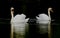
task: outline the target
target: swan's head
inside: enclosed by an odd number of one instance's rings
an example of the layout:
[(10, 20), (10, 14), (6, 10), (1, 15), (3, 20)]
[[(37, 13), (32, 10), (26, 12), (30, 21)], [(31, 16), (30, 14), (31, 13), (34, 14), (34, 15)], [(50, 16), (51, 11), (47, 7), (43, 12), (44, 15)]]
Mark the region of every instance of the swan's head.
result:
[(49, 8), (48, 9), (49, 12), (53, 12), (52, 8), (51, 7)]
[(11, 13), (14, 13), (14, 8), (12, 6), (10, 10), (11, 10)]
[(14, 9), (15, 8), (11, 7), (11, 11), (14, 11)]

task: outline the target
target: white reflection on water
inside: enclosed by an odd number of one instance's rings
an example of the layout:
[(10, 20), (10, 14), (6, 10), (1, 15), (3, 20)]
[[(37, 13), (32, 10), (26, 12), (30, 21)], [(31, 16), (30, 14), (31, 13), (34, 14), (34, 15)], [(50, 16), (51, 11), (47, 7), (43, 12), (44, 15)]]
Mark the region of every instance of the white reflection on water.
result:
[[(48, 33), (48, 29), (49, 23), (50, 21), (43, 21), (39, 22), (38, 25), (38, 26), (40, 34)], [(43, 22), (42, 24), (41, 22), (42, 22)], [(44, 22), (46, 22), (45, 24)]]
[(51, 38), (51, 21), (47, 20), (48, 21), (41, 20), (39, 21), (37, 21), (38, 27), (39, 28), (39, 32), (40, 34), (44, 34), (48, 33), (47, 37), (50, 38)]

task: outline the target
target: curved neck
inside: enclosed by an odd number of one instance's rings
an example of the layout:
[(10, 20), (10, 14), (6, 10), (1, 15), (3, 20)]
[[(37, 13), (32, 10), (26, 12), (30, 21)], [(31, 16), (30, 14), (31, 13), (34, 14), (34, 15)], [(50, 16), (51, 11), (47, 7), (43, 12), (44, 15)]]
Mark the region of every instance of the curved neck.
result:
[(12, 10), (11, 13), (11, 18), (12, 20), (14, 16)]
[(48, 9), (48, 15), (51, 21), (50, 11)]

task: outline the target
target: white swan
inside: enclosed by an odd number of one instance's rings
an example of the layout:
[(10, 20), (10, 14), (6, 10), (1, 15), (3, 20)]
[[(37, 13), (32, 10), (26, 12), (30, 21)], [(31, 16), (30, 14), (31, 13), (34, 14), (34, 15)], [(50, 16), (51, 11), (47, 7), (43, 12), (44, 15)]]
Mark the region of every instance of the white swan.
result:
[[(18, 14), (16, 15), (15, 18), (13, 14), (14, 13), (14, 8), (13, 7), (11, 7), (11, 16), (13, 17), (11, 18), (11, 33), (13, 38), (13, 37), (14, 34), (13, 34), (14, 31), (17, 35), (16, 35), (16, 38), (23, 38), (25, 34), (25, 30), (28, 27), (28, 23), (27, 23), (29, 19), (29, 18), (25, 19), (26, 18), (26, 15), (23, 14)], [(20, 36), (19, 35), (20, 35)], [(19, 36), (19, 37), (18, 36)]]
[(53, 12), (52, 8), (48, 8), (48, 15), (44, 14), (40, 14), (38, 15), (39, 17), (36, 16), (37, 20), (38, 25), (39, 23), (38, 27), (40, 30), (38, 31), (42, 34), (47, 33), (49, 30), (50, 32), (50, 20), (51, 22), (50, 12)]
[(38, 23), (45, 24), (49, 22), (50, 21), (51, 21), (50, 11), (51, 12), (53, 12), (52, 8), (48, 8), (48, 15), (46, 14), (40, 14), (38, 15), (39, 17), (36, 16), (37, 20)]

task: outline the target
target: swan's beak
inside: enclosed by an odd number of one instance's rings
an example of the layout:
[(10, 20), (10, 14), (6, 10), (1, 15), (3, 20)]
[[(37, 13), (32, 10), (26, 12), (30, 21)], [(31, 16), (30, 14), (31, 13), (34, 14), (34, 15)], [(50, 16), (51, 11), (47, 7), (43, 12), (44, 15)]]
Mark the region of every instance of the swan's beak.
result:
[(48, 11), (53, 12), (54, 12), (52, 8), (48, 8)]
[(53, 13), (53, 12), (52, 8), (50, 11)]

